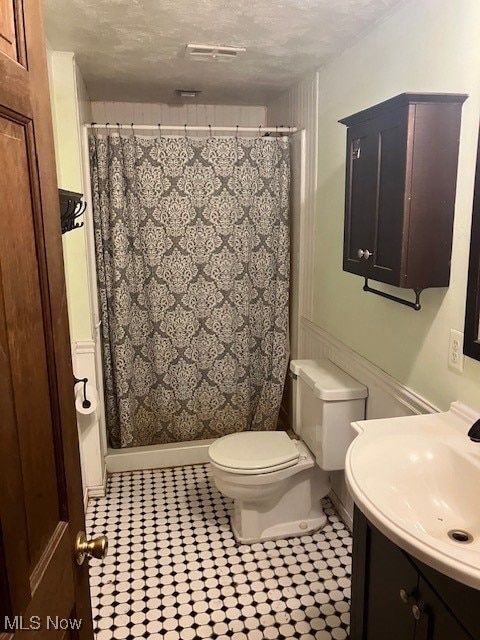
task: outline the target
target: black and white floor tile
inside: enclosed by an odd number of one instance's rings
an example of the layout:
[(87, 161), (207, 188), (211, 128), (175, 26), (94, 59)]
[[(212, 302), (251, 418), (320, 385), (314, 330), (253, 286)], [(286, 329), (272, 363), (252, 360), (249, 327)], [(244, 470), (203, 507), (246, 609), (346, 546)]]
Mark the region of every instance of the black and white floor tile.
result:
[(90, 535), (107, 534), (111, 546), (106, 561), (91, 560), (91, 589), (96, 640), (131, 640), (139, 638), (174, 640), (213, 639), (220, 640), (344, 640), (348, 638), (350, 585), (351, 541), (350, 534), (328, 501), (324, 505), (329, 521), (322, 531), (310, 535), (249, 545), (237, 543), (231, 533), (228, 516), (229, 502), (215, 488), (207, 465), (198, 465), (169, 469), (113, 474), (109, 480), (107, 497), (90, 501), (87, 513), (87, 527)]

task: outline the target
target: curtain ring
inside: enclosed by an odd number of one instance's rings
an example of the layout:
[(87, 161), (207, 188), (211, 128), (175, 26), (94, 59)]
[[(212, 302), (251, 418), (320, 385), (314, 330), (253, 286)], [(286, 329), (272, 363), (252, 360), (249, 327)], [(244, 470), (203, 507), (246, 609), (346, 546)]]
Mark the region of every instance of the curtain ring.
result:
[(208, 125), (209, 131), (209, 136), (211, 139), (212, 135), (212, 128), (211, 124)]
[(238, 139), (239, 126), (237, 123), (236, 127), (236, 131), (235, 138)]
[(119, 122), (115, 123), (117, 124), (118, 134), (120, 138), (121, 135), (121, 126)]
[(161, 123), (158, 123), (158, 127), (159, 139), (161, 139), (162, 138)]
[(184, 136), (187, 140), (188, 135), (187, 137), (187, 124), (184, 124)]
[(135, 134), (134, 131), (134, 124), (132, 121), (131, 126), (131, 135), (133, 138)]
[(97, 137), (97, 130), (95, 126), (97, 123), (95, 122), (91, 122), (91, 126), (93, 135), (96, 140)]
[(261, 131), (262, 125), (260, 125), (258, 129), (258, 136), (260, 139), (261, 135)]

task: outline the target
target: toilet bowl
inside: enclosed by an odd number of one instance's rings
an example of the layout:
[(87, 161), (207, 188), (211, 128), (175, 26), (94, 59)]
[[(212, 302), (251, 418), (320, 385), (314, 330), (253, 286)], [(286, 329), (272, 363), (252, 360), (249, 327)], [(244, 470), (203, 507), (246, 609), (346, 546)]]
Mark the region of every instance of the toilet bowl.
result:
[[(327, 522), (320, 501), (329, 491), (328, 474), (318, 467), (312, 454), (302, 442), (290, 439), (286, 432), (246, 432), (241, 434), (233, 434), (217, 441), (210, 446), (209, 456), (215, 484), (222, 494), (233, 499), (233, 511), (231, 515), (231, 526), (236, 539), (240, 542), (247, 543), (307, 534), (320, 528)], [(255, 452), (257, 461), (263, 465), (256, 468), (249, 467), (250, 459), (239, 456), (239, 444)], [(290, 449), (291, 459), (278, 463), (278, 447), (283, 445), (284, 450)], [(230, 446), (235, 459), (234, 466), (226, 466), (226, 462), (232, 464), (232, 456), (224, 456)], [(270, 448), (261, 449), (270, 440)], [(265, 456), (261, 460), (261, 451)]]
[(367, 389), (329, 361), (302, 360), (290, 363), (294, 379), (293, 428), (299, 440), (291, 438), (283, 431), (255, 431), (236, 433), (219, 438), (209, 446), (209, 457), (214, 481), (219, 491), (233, 500), (231, 526), (236, 539), (240, 542), (247, 543), (303, 535), (319, 529), (327, 522), (320, 502), (330, 491), (329, 471), (344, 468), (345, 455), (352, 438), (350, 423), (364, 418)]

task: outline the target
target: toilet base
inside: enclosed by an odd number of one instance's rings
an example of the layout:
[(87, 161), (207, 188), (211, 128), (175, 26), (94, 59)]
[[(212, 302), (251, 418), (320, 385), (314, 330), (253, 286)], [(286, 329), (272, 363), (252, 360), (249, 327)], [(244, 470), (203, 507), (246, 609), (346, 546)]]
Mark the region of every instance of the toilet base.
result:
[(264, 529), (259, 537), (250, 538), (242, 536), (236, 528), (233, 516), (230, 518), (232, 532), (237, 542), (241, 543), (250, 544), (258, 542), (263, 542), (267, 540), (275, 540), (293, 537), (298, 537), (316, 532), (323, 528), (327, 521), (327, 517), (320, 508), (320, 513), (315, 517), (310, 517), (306, 520), (300, 520), (284, 523)]
[(234, 499), (231, 517), (231, 527), (237, 541), (241, 543), (251, 543), (305, 535), (320, 529), (326, 524), (327, 519), (320, 501), (328, 494), (330, 487), (328, 473), (320, 469), (310, 457), (297, 464), (296, 472), (283, 480), (267, 485), (243, 487), (243, 491), (236, 484), (234, 493), (228, 487), (217, 480), (217, 486)]

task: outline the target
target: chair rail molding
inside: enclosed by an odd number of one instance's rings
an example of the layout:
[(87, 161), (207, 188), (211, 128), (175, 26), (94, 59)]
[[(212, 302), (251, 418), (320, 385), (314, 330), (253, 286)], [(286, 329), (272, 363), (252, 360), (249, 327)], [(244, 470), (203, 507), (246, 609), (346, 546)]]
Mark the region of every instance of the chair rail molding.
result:
[[(369, 388), (369, 397), (367, 403), (367, 418), (372, 419), (386, 417), (395, 417), (391, 411), (395, 410), (396, 415), (407, 415), (440, 412), (439, 408), (408, 387), (402, 384), (365, 358), (348, 347), (333, 336), (303, 316), (301, 322), (301, 340), (300, 345), (302, 357), (326, 357)], [(389, 399), (390, 409), (387, 414), (383, 415), (378, 402), (381, 391)], [(397, 414), (400, 409), (401, 413)]]

